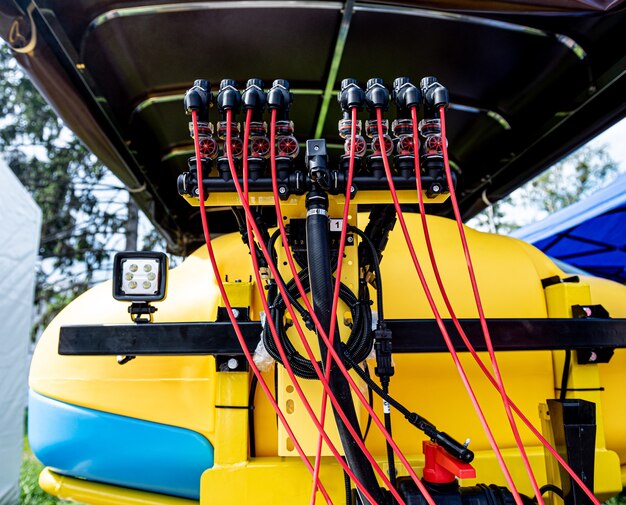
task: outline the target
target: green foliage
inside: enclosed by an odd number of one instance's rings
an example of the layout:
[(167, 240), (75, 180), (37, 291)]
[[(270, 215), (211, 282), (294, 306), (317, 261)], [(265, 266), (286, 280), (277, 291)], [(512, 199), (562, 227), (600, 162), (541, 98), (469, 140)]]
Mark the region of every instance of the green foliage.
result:
[[(43, 218), (40, 253), (41, 259), (36, 290), (36, 301), (41, 317), (38, 326), (44, 327), (66, 303), (85, 290), (94, 282), (95, 274), (107, 265), (110, 256), (112, 239), (122, 231), (126, 216), (124, 199), (118, 197), (120, 188), (115, 186), (115, 181), (108, 171), (80, 142), (64, 125), (33, 85), (21, 72), (6, 46), (0, 44), (0, 152), (7, 163), (41, 208)], [(114, 202), (103, 202), (103, 196)], [(121, 203), (115, 209), (116, 198)]]
[(470, 222), (470, 226), (496, 233), (508, 233), (520, 227), (543, 218), (586, 197), (606, 185), (618, 175), (620, 166), (610, 157), (606, 146), (594, 147), (587, 145), (578, 150), (505, 198), (487, 208)]

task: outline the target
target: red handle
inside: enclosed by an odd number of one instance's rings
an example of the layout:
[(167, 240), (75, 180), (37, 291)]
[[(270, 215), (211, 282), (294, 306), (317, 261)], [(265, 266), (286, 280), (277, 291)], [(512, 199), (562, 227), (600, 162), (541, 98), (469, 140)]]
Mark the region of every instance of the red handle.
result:
[(430, 441), (423, 441), (423, 448), (425, 459), (425, 464), (423, 474), (424, 480), (430, 483), (437, 484), (449, 483), (454, 481), (455, 477), (462, 478), (476, 478), (476, 471), (470, 464), (462, 462), (450, 455), (440, 446)]

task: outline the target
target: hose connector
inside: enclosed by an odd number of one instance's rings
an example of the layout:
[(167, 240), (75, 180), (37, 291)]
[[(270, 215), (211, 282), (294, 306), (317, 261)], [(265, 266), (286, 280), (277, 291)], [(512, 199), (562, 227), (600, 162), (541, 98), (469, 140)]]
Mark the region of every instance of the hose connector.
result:
[(390, 93), (384, 85), (383, 79), (379, 78), (372, 78), (368, 80), (365, 94), (366, 106), (371, 113), (375, 113), (375, 109), (381, 109), (385, 111), (388, 109), (390, 101)]
[(290, 85), (288, 81), (284, 79), (277, 79), (273, 82), (272, 86), (267, 95), (267, 100), (268, 108), (277, 110), (278, 119), (285, 120), (283, 119), (288, 119), (288, 112), (293, 101), (293, 95), (290, 91)]
[(262, 80), (258, 79), (249, 79), (246, 84), (246, 88), (242, 94), (242, 106), (244, 110), (253, 110), (253, 114), (252, 121), (260, 121), (262, 118), (262, 114), (267, 101), (267, 95), (263, 90), (264, 84)]
[(360, 88), (356, 79), (349, 78), (343, 80), (341, 83), (341, 89), (338, 95), (338, 100), (344, 113), (348, 113), (351, 109), (356, 108), (359, 112), (363, 109), (365, 102), (365, 92)]
[(186, 114), (191, 114), (192, 110), (197, 112), (199, 121), (207, 121), (209, 108), (213, 105), (213, 96), (210, 90), (211, 86), (209, 80), (199, 79), (194, 81), (193, 85), (186, 93), (184, 97), (184, 107)]
[(428, 109), (436, 109), (442, 106), (446, 108), (449, 104), (449, 96), (448, 89), (440, 83), (438, 81), (436, 77), (431, 76), (421, 79), (420, 86), (425, 106)]
[(419, 107), (422, 100), (422, 94), (419, 88), (413, 84), (411, 82), (409, 77), (400, 77), (395, 79), (393, 85), (392, 98), (395, 102), (398, 110), (398, 118), (410, 118), (410, 109), (413, 107)]
[(239, 91), (236, 87), (236, 81), (231, 79), (225, 79), (221, 81), (217, 98), (217, 106), (220, 113), (225, 115), (226, 111), (230, 110), (234, 113), (239, 112), (241, 105), (241, 95)]

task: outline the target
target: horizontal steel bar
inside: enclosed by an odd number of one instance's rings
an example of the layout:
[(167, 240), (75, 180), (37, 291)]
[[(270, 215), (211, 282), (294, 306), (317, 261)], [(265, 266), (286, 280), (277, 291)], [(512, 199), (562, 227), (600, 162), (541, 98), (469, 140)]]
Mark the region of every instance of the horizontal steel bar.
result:
[[(117, 325), (81, 325), (60, 327), (59, 354), (64, 355), (233, 355), (242, 353), (232, 326), (229, 322), (212, 322), (208, 323), (164, 323)], [(626, 348), (626, 319), (489, 319), (488, 324), (494, 347), (497, 351), (522, 351)], [(448, 351), (434, 320), (390, 320), (386, 322), (393, 334), (393, 353), (423, 353), (444, 352)], [(485, 351), (486, 347), (478, 319), (460, 320), (469, 339), (478, 351)], [(258, 321), (238, 323), (249, 349), (254, 350), (260, 338), (261, 326)], [(446, 319), (445, 324), (457, 350), (462, 352), (466, 350), (451, 321)]]

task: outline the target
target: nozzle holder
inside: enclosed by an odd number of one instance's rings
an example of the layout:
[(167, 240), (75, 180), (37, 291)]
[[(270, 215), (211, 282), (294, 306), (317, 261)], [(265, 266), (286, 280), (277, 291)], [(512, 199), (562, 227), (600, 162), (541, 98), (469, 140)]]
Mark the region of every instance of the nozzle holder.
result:
[(437, 81), (437, 77), (430, 76), (422, 79), (420, 83), (420, 87), (423, 97), (424, 104), (427, 109), (431, 109), (438, 108), (442, 106), (447, 107), (449, 104), (449, 94), (447, 88)]
[(341, 83), (341, 89), (338, 95), (338, 100), (344, 113), (349, 113), (351, 109), (356, 108), (359, 112), (363, 109), (365, 102), (365, 92), (360, 88), (356, 79), (344, 79)]
[(394, 88), (392, 92), (392, 98), (395, 102), (398, 110), (398, 117), (405, 118), (410, 118), (410, 109), (413, 107), (420, 107), (422, 100), (422, 93), (418, 87), (411, 83), (410, 78), (406, 77), (400, 77), (394, 80)]
[(290, 86), (288, 81), (284, 79), (277, 79), (272, 83), (272, 88), (268, 91), (267, 98), (267, 104), (269, 109), (276, 109), (279, 116), (277, 119), (282, 120), (289, 119), (287, 114), (293, 100), (293, 95), (290, 91)]
[(210, 90), (211, 86), (209, 80), (199, 79), (194, 81), (193, 85), (186, 93), (184, 97), (184, 106), (185, 112), (189, 115), (193, 111), (198, 112), (198, 121), (208, 121), (208, 113), (209, 109), (213, 104), (213, 96)]
[(231, 79), (225, 79), (221, 81), (217, 98), (217, 106), (220, 113), (225, 114), (228, 109), (235, 113), (239, 112), (241, 105), (241, 95), (239, 91), (236, 87), (236, 81)]
[(375, 109), (381, 109), (385, 111), (388, 109), (390, 101), (390, 94), (388, 90), (384, 85), (383, 79), (379, 78), (372, 78), (368, 80), (365, 95), (366, 106), (371, 113), (375, 113)]
[(257, 121), (262, 120), (262, 114), (267, 102), (267, 95), (263, 90), (264, 84), (262, 80), (258, 79), (249, 79), (246, 84), (246, 88), (242, 94), (242, 106), (245, 111), (251, 109), (254, 111), (252, 120)]

